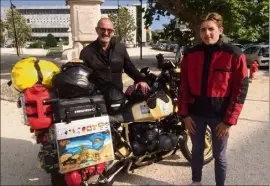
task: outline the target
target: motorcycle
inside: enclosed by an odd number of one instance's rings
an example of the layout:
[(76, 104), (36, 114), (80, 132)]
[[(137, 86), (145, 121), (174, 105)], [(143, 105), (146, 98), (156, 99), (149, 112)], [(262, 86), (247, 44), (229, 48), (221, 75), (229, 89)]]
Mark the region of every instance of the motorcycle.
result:
[[(190, 145), (190, 138), (179, 115), (177, 113), (177, 102), (180, 71), (172, 61), (165, 61), (162, 65), (160, 74), (156, 75), (150, 72), (148, 67), (143, 68), (140, 72), (145, 76), (150, 87), (150, 92), (144, 96), (140, 90), (135, 90), (133, 85), (129, 86), (125, 93), (128, 100), (122, 112), (115, 115), (109, 115), (102, 111), (102, 96), (93, 96), (89, 101), (93, 104), (86, 109), (69, 109), (66, 113), (76, 112), (77, 116), (85, 112), (94, 113), (83, 119), (72, 120), (71, 115), (66, 117), (65, 123), (60, 119), (51, 126), (45, 129), (36, 130), (30, 129), (35, 135), (37, 139), (37, 143), (41, 144), (41, 148), (38, 157), (41, 168), (51, 175), (51, 182), (53, 186), (72, 186), (98, 184), (112, 184), (114, 178), (119, 172), (124, 170), (130, 174), (136, 169), (161, 161), (173, 155), (179, 150), (190, 163), (192, 156)], [(209, 163), (213, 158), (212, 150), (211, 131), (207, 128), (205, 139), (204, 164)], [(62, 100), (58, 98), (43, 100), (43, 104), (48, 105), (54, 105)], [(77, 98), (74, 103), (79, 108), (88, 98)], [(21, 95), (18, 107), (25, 108), (25, 98)], [(62, 112), (62, 108), (58, 108), (58, 112)]]

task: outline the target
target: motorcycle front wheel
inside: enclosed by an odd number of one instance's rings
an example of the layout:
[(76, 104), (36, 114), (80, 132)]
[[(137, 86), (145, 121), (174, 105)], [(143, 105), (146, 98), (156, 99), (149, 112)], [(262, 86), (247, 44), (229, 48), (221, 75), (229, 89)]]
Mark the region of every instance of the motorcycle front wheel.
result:
[[(212, 161), (213, 159), (213, 154), (212, 150), (213, 146), (212, 145), (212, 136), (211, 129), (208, 127), (207, 126), (205, 137), (205, 142), (204, 159), (204, 164), (206, 164)], [(183, 155), (188, 161), (189, 162), (191, 162), (192, 158), (192, 146), (191, 139), (189, 135), (187, 135), (185, 142), (184, 142), (180, 145), (180, 149)]]

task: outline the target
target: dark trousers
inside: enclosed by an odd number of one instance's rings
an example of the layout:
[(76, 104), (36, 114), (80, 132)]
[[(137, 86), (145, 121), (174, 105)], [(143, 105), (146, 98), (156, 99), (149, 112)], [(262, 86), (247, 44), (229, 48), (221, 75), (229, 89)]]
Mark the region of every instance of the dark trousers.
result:
[(195, 182), (201, 182), (203, 163), (204, 159), (205, 139), (205, 134), (207, 126), (208, 125), (211, 129), (212, 134), (213, 154), (215, 161), (215, 177), (216, 185), (221, 186), (225, 185), (226, 173), (227, 164), (226, 157), (226, 151), (228, 136), (225, 137), (220, 140), (217, 139), (216, 134), (216, 126), (223, 121), (222, 120), (221, 118), (214, 118), (216, 119), (210, 118), (210, 119), (202, 117), (191, 115), (191, 117), (195, 123), (196, 124), (195, 131), (195, 135), (191, 135), (192, 147), (192, 160), (191, 164), (192, 172), (192, 180)]

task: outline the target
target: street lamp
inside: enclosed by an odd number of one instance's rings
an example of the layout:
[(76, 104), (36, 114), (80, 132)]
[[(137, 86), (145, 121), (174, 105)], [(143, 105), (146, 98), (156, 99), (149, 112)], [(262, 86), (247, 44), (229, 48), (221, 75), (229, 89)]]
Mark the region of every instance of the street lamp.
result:
[(19, 57), (19, 54), (18, 43), (16, 30), (14, 17), (14, 13), (13, 9), (17, 7), (16, 6), (12, 4), (12, 0), (10, 0), (10, 4), (12, 5), (10, 5), (12, 17), (12, 21), (14, 32), (15, 42), (17, 54)]
[(140, 32), (140, 60), (142, 60), (142, 28), (143, 30), (142, 26), (143, 28), (142, 19), (142, 0), (140, 0), (141, 4), (140, 9), (141, 9), (140, 14), (140, 29), (141, 27)]
[(118, 0), (118, 33), (120, 39), (120, 0)]

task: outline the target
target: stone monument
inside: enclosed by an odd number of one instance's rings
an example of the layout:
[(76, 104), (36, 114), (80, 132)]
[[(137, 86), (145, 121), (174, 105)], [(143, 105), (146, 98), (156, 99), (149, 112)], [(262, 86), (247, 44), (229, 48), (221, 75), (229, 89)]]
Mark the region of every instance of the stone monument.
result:
[[(101, 9), (100, 7), (104, 0), (66, 0), (66, 2), (70, 7), (70, 24), (72, 40), (72, 45), (70, 42), (69, 44), (71, 48), (65, 49), (62, 54), (62, 61), (70, 61), (75, 58), (79, 58), (80, 51), (84, 48), (83, 47), (97, 39), (97, 35), (95, 29), (96, 26), (98, 21), (101, 17)], [(71, 42), (71, 39), (68, 40)]]

